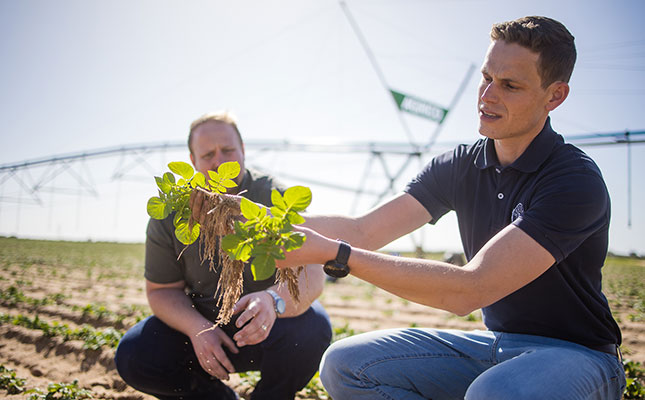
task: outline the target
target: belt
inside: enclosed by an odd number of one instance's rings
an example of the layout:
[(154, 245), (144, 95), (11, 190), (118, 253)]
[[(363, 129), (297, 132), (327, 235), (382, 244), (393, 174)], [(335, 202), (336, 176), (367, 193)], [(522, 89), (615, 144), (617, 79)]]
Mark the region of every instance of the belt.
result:
[(604, 344), (606, 345), (588, 346), (587, 347), (593, 350), (599, 351), (613, 355), (622, 360), (622, 354), (621, 354), (619, 346), (616, 344)]

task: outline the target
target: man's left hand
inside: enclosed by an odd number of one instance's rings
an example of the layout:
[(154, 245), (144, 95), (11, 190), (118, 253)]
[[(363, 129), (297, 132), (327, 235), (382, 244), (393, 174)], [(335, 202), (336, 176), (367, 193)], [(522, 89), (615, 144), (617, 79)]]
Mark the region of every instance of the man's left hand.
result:
[(242, 297), (236, 304), (234, 310), (234, 314), (241, 312), (235, 323), (237, 327), (242, 329), (236, 333), (233, 337), (238, 347), (257, 344), (265, 340), (269, 334), (277, 317), (272, 296), (265, 291), (261, 291), (248, 294)]

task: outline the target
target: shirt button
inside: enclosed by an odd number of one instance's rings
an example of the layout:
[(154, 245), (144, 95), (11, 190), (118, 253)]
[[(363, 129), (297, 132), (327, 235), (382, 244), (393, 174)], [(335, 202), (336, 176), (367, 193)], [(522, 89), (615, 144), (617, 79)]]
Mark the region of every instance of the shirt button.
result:
[(499, 168), (495, 168), (496, 173), (499, 173), (497, 174), (501, 173), (501, 169)]
[(504, 198), (504, 194), (500, 192), (501, 193), (498, 193), (497, 197), (499, 198), (497, 199), (501, 199), (500, 200)]

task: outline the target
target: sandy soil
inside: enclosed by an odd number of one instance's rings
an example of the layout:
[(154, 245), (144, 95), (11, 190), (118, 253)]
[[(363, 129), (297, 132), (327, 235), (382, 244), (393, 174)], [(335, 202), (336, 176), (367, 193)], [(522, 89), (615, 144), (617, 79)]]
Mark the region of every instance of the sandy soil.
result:
[[(9, 286), (16, 286), (31, 298), (46, 298), (56, 294), (62, 295), (59, 303), (36, 306), (23, 302), (0, 301), (0, 313), (14, 315), (21, 314), (51, 322), (56, 321), (76, 327), (86, 324), (101, 329), (111, 326), (123, 330), (135, 323), (135, 318), (148, 312), (141, 279), (133, 277), (121, 278), (83, 272), (70, 268), (54, 271), (48, 266), (25, 268), (11, 265), (0, 272), (0, 288), (6, 291)], [(88, 350), (83, 348), (83, 342), (77, 340), (65, 341), (60, 337), (46, 337), (40, 330), (0, 323), (0, 364), (15, 370), (17, 376), (26, 379), (28, 388), (46, 389), (49, 382), (70, 382), (77, 378), (81, 387), (90, 389), (95, 398), (131, 400), (152, 399), (126, 386), (116, 373), (112, 358), (115, 351), (104, 346), (102, 350)], [(469, 329), (484, 328), (477, 314), (469, 318), (458, 318), (448, 313), (409, 303), (351, 277), (332, 284), (328, 283), (321, 300), (331, 316), (334, 326), (342, 331), (355, 333), (384, 328), (418, 326)], [(627, 357), (645, 363), (645, 322), (632, 322), (626, 317), (621, 319)], [(91, 313), (83, 313), (82, 307), (96, 303), (105, 304), (109, 313), (100, 317)], [(251, 387), (238, 376), (234, 376), (230, 383), (243, 397), (247, 397)], [(26, 399), (26, 394), (8, 395), (0, 388), (0, 397), (11, 399)], [(319, 399), (325, 397), (302, 392), (298, 399)]]

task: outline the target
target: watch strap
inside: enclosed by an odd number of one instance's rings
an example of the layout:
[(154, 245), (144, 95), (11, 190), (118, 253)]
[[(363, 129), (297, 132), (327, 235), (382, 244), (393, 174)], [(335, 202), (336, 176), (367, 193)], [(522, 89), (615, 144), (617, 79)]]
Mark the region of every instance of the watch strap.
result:
[(346, 265), (348, 264), (349, 257), (351, 252), (351, 247), (348, 243), (344, 241), (339, 239), (338, 241), (339, 243), (339, 247), (337, 255), (335, 259), (338, 263)]

